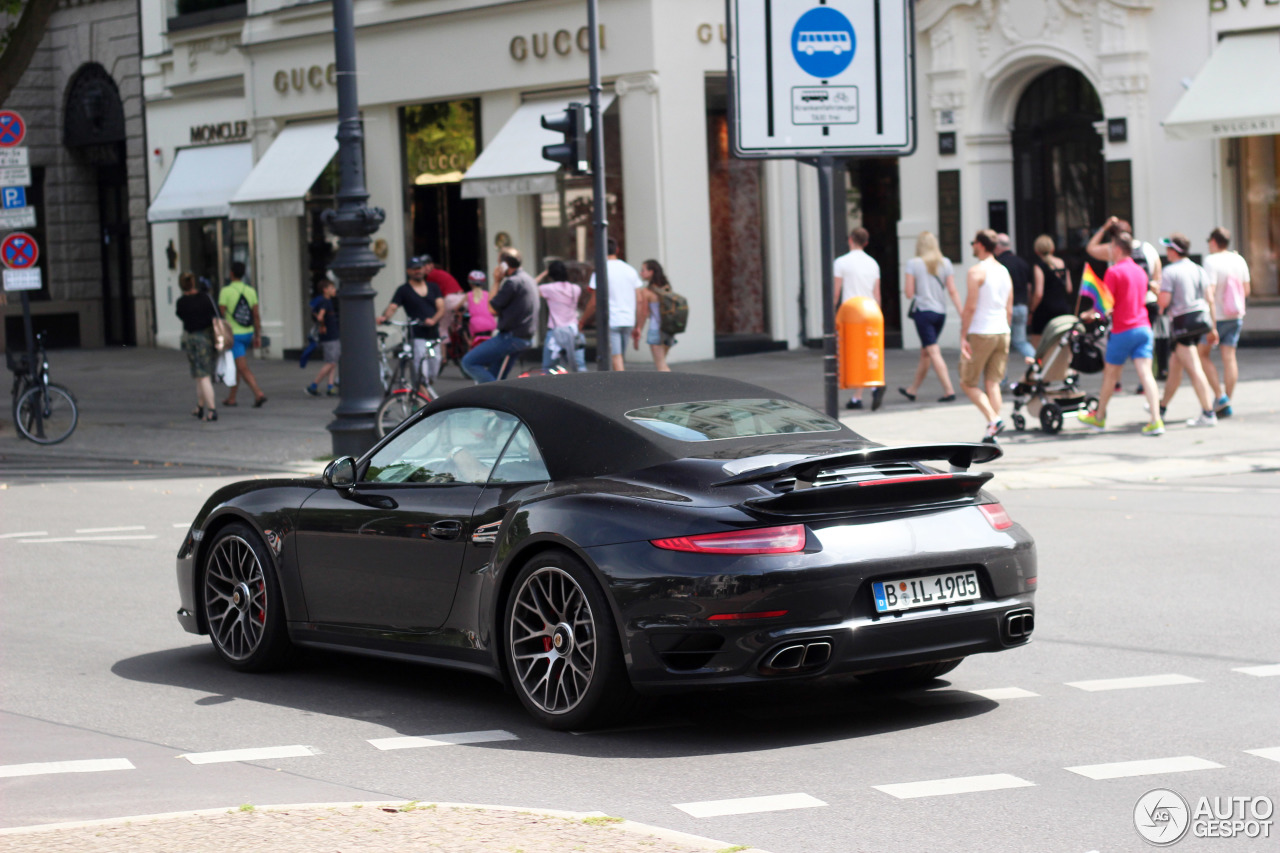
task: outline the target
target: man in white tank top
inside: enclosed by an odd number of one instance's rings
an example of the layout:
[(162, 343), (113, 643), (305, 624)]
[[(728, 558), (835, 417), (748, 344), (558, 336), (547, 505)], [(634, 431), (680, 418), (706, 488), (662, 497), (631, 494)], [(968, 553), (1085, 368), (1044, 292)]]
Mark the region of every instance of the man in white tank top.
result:
[(1013, 288), (1009, 272), (995, 259), (996, 233), (988, 229), (978, 232), (971, 246), (979, 263), (970, 268), (967, 275), (967, 295), (961, 318), (961, 358), (959, 372), (962, 389), (987, 420), (983, 443), (997, 443), (996, 437), (1005, 426), (999, 415), (1003, 404), (1000, 386), (1005, 373), (1010, 346), (1011, 321), (1013, 309)]

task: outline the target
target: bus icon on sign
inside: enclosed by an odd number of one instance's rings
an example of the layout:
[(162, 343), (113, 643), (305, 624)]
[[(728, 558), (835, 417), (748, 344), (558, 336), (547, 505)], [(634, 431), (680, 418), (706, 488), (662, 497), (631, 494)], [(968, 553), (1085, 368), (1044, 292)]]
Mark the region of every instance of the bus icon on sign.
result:
[(847, 32), (838, 31), (834, 32), (799, 32), (797, 48), (809, 56), (822, 52), (830, 52), (837, 56), (852, 49), (851, 39)]

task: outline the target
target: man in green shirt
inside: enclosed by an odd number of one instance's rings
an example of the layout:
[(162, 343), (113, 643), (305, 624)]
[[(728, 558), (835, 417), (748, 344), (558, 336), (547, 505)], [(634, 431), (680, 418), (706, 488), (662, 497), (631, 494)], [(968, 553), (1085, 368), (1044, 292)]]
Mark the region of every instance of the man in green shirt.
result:
[(261, 407), (267, 400), (249, 366), (247, 355), (249, 347), (259, 348), (261, 339), (261, 325), (256, 290), (244, 282), (245, 265), (238, 261), (231, 264), (231, 281), (221, 289), (218, 300), (220, 312), (231, 328), (233, 335), (233, 354), (239, 379), (237, 385), (231, 387), (222, 405), (230, 407), (237, 405), (236, 398), (240, 382), (247, 383), (255, 398), (254, 407)]

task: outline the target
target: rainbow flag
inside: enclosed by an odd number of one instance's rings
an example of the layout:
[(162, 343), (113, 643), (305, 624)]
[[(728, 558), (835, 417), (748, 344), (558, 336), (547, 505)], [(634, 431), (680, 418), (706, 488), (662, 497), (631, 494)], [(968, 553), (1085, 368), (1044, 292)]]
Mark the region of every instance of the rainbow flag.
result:
[(1096, 311), (1105, 316), (1110, 316), (1115, 303), (1115, 297), (1102, 280), (1098, 278), (1091, 265), (1086, 262), (1083, 272), (1079, 293), (1080, 297), (1088, 297), (1092, 299)]

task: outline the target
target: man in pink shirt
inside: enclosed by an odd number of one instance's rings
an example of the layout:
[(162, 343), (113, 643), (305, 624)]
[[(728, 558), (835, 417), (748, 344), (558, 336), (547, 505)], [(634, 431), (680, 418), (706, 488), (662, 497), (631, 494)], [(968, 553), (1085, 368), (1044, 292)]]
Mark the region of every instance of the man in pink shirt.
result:
[(1158, 392), (1152, 369), (1154, 338), (1145, 305), (1148, 282), (1147, 274), (1132, 259), (1133, 237), (1127, 232), (1121, 231), (1113, 234), (1110, 246), (1112, 264), (1104, 279), (1104, 284), (1113, 294), (1115, 301), (1111, 319), (1112, 325), (1105, 355), (1105, 366), (1099, 405), (1095, 412), (1079, 414), (1079, 421), (1099, 432), (1105, 428), (1107, 407), (1117, 385), (1125, 362), (1132, 359), (1147, 400), (1152, 420), (1141, 429), (1144, 436), (1161, 436), (1165, 431), (1159, 412)]

